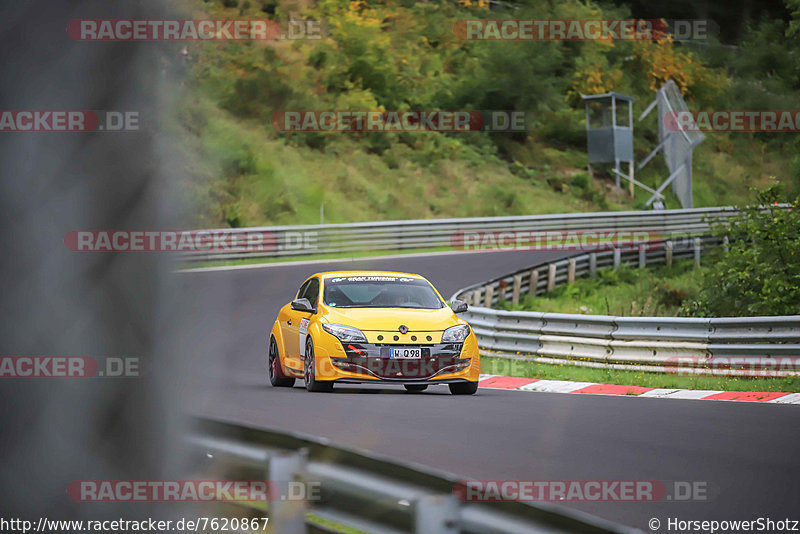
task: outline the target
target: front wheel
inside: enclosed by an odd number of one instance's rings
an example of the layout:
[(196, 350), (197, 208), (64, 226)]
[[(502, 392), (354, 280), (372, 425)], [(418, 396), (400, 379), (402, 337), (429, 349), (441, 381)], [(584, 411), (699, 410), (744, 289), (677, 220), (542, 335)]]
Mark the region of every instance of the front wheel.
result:
[(458, 395), (472, 395), (476, 393), (478, 389), (478, 382), (460, 382), (456, 383), (449, 384), (449, 387), (451, 394)]
[(292, 387), (295, 382), (295, 378), (286, 377), (282, 372), (277, 344), (274, 338), (271, 336), (269, 345), (268, 368), (270, 384), (275, 387)]
[(306, 343), (304, 366), (304, 378), (307, 391), (312, 392), (328, 392), (333, 390), (333, 382), (318, 381), (315, 377), (314, 352), (313, 342), (310, 336), (309, 336)]

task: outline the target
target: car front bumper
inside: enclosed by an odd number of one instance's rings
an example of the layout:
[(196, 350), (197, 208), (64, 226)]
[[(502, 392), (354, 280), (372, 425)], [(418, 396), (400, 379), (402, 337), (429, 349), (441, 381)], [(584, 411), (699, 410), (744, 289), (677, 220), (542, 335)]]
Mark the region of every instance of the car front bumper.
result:
[(448, 376), (452, 377), (462, 374), (471, 365), (471, 358), (443, 357), (439, 358), (431, 357), (432, 358), (412, 359), (365, 358), (330, 359), (333, 367), (339, 370), (365, 378), (396, 382), (404, 382), (409, 381), (416, 382), (436, 380)]
[(365, 343), (340, 345), (330, 352), (317, 351), (317, 380), (347, 383), (366, 383), (385, 382), (399, 384), (425, 384), (440, 383), (477, 382), (479, 378), (479, 359), (477, 347), (474, 337), (470, 336), (464, 343), (418, 345), (423, 349), (422, 358), (390, 358), (391, 345)]

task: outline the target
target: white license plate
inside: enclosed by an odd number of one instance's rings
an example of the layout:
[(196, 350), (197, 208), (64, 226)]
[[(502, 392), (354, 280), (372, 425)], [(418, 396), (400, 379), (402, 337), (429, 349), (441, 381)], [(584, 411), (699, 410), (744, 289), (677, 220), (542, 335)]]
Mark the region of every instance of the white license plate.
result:
[(391, 348), (390, 358), (414, 358), (418, 359), (422, 357), (422, 348)]

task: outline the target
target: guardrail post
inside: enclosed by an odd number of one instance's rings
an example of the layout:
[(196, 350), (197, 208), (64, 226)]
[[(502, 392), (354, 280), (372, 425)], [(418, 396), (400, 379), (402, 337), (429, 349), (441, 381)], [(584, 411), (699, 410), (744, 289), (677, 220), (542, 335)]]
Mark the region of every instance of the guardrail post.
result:
[(639, 252), (639, 268), (647, 267), (646, 266), (647, 261), (646, 258), (646, 246), (642, 244), (643, 245), (639, 245), (638, 254)]
[(481, 302), (481, 292), (480, 288), (478, 288), (473, 291), (472, 296), (472, 302), (474, 306), (480, 306)]
[(556, 268), (555, 264), (552, 263), (548, 265), (548, 270), (547, 291), (549, 292), (553, 290), (555, 286)]
[(694, 258), (696, 265), (700, 266), (701, 262), (701, 257), (702, 243), (700, 238), (695, 238), (694, 243)]
[(522, 277), (521, 275), (515, 275), (513, 280), (512, 299), (512, 303), (515, 305), (519, 304), (520, 291), (521, 287)]
[(458, 534), (460, 531), (458, 517), (458, 503), (453, 495), (426, 495), (418, 499), (415, 503), (415, 534), (441, 533), (446, 534)]
[(532, 269), (530, 276), (529, 283), (529, 294), (535, 297), (538, 290), (539, 273), (538, 269)]
[(619, 249), (614, 249), (613, 253), (614, 265), (613, 267), (615, 271), (619, 268), (621, 261), (621, 250)]
[(671, 267), (673, 262), (673, 243), (670, 239), (665, 243), (665, 247), (666, 263), (667, 267)]
[(493, 303), (493, 292), (494, 294), (493, 288), (491, 285), (487, 285), (486, 287), (485, 285), (485, 291), (484, 306), (488, 308), (491, 308)]
[[(304, 471), (307, 460), (308, 450), (304, 448), (296, 452), (271, 454), (267, 459), (267, 479), (271, 485), (269, 508), (269, 525), (272, 531), (290, 534), (306, 534), (305, 518), (308, 507), (306, 499), (289, 499), (292, 495), (290, 485), (295, 484), (296, 477)], [(277, 496), (271, 493), (277, 489)]]
[(576, 259), (574, 258), (570, 258), (568, 264), (568, 283), (570, 284), (574, 282), (575, 281)]
[(596, 278), (597, 274), (597, 254), (595, 253), (590, 253), (589, 258), (590, 275), (592, 278)]
[(726, 253), (730, 251), (729, 242), (729, 238), (727, 235), (723, 237), (723, 248)]
[(507, 284), (505, 280), (500, 280), (498, 283), (498, 301), (506, 301), (506, 294)]

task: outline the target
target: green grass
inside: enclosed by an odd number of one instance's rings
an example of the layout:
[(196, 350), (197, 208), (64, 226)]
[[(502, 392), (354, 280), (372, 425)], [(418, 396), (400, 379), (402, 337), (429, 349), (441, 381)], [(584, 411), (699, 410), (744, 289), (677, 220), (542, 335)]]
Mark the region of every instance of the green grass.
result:
[(618, 370), (607, 368), (593, 368), (570, 365), (555, 365), (523, 360), (481, 356), (481, 373), (555, 380), (564, 380), (661, 388), (736, 391), (771, 392), (800, 392), (800, 377), (782, 378), (751, 378), (690, 375)]
[(364, 531), (346, 526), (320, 517), (313, 514), (307, 514), (306, 517), (307, 522), (341, 534), (369, 534), (365, 531)]
[[(396, 164), (381, 156), (362, 151), (358, 138), (326, 133), (332, 139), (336, 136), (335, 145), (322, 151), (300, 146), (274, 137), (268, 126), (255, 121), (239, 119), (215, 108), (207, 99), (186, 103), (179, 135), (185, 140), (185, 161), (192, 162), (188, 175), (192, 177), (184, 187), (196, 208), (195, 224), (204, 227), (226, 226), (237, 227), (277, 224), (314, 224), (320, 221), (320, 205), (324, 206), (325, 222), (332, 223), (409, 219), (536, 214), (591, 211), (629, 207), (622, 203), (598, 205), (579, 193), (569, 194), (546, 179), (556, 171), (533, 171), (523, 176), (515, 175), (503, 161), (476, 153), (474, 149), (455, 138), (443, 138), (451, 147), (452, 156), (425, 167), (413, 161), (405, 145), (396, 146)], [(203, 116), (202, 124), (186, 127), (192, 116)]]
[(700, 289), (702, 278), (702, 269), (695, 266), (691, 259), (674, 262), (672, 268), (661, 265), (642, 269), (622, 264), (619, 269), (600, 269), (597, 278), (579, 278), (574, 283), (560, 286), (548, 293), (535, 297), (527, 295), (518, 306), (508, 302), (501, 302), (497, 307), (501, 309), (587, 314), (638, 316), (675, 316), (684, 300), (694, 297)]
[[(335, 532), (338, 534), (368, 534), (364, 531), (350, 527), (321, 517), (311, 512), (307, 512), (305, 515), (306, 522), (315, 525), (325, 528), (327, 530)], [(251, 510), (257, 510), (264, 513), (268, 513), (269, 509), (269, 503), (262, 501), (239, 501), (232, 503), (224, 503), (233, 506), (241, 506)]]
[[(268, 124), (238, 118), (216, 107), (211, 99), (202, 96), (186, 102), (176, 133), (183, 139), (188, 180), (182, 185), (193, 207), (193, 224), (197, 227), (231, 227), (318, 223), (321, 204), (324, 208), (326, 223), (457, 217), (496, 216), (643, 209), (650, 194), (637, 187), (634, 199), (614, 190), (612, 178), (600, 172), (587, 182), (579, 177), (585, 174), (584, 153), (573, 148), (549, 147), (533, 140), (514, 149), (529, 154), (530, 163), (509, 163), (451, 137), (439, 142), (450, 146), (449, 155), (426, 166), (415, 162), (412, 148), (400, 144), (393, 148), (392, 158), (364, 151), (359, 138), (327, 133), (331, 146), (321, 151), (275, 136)], [(755, 143), (739, 140), (723, 143), (723, 148), (709, 146), (703, 157), (695, 157), (694, 197), (696, 207), (741, 204), (749, 199), (749, 188), (769, 182), (769, 175), (787, 176), (789, 159), (776, 156), (767, 158)], [(636, 178), (656, 188), (668, 173), (664, 165), (655, 165)], [(669, 208), (681, 207), (670, 192), (666, 203)], [(192, 117), (201, 117), (201, 124), (192, 124)], [(710, 139), (709, 145), (723, 142)]]

